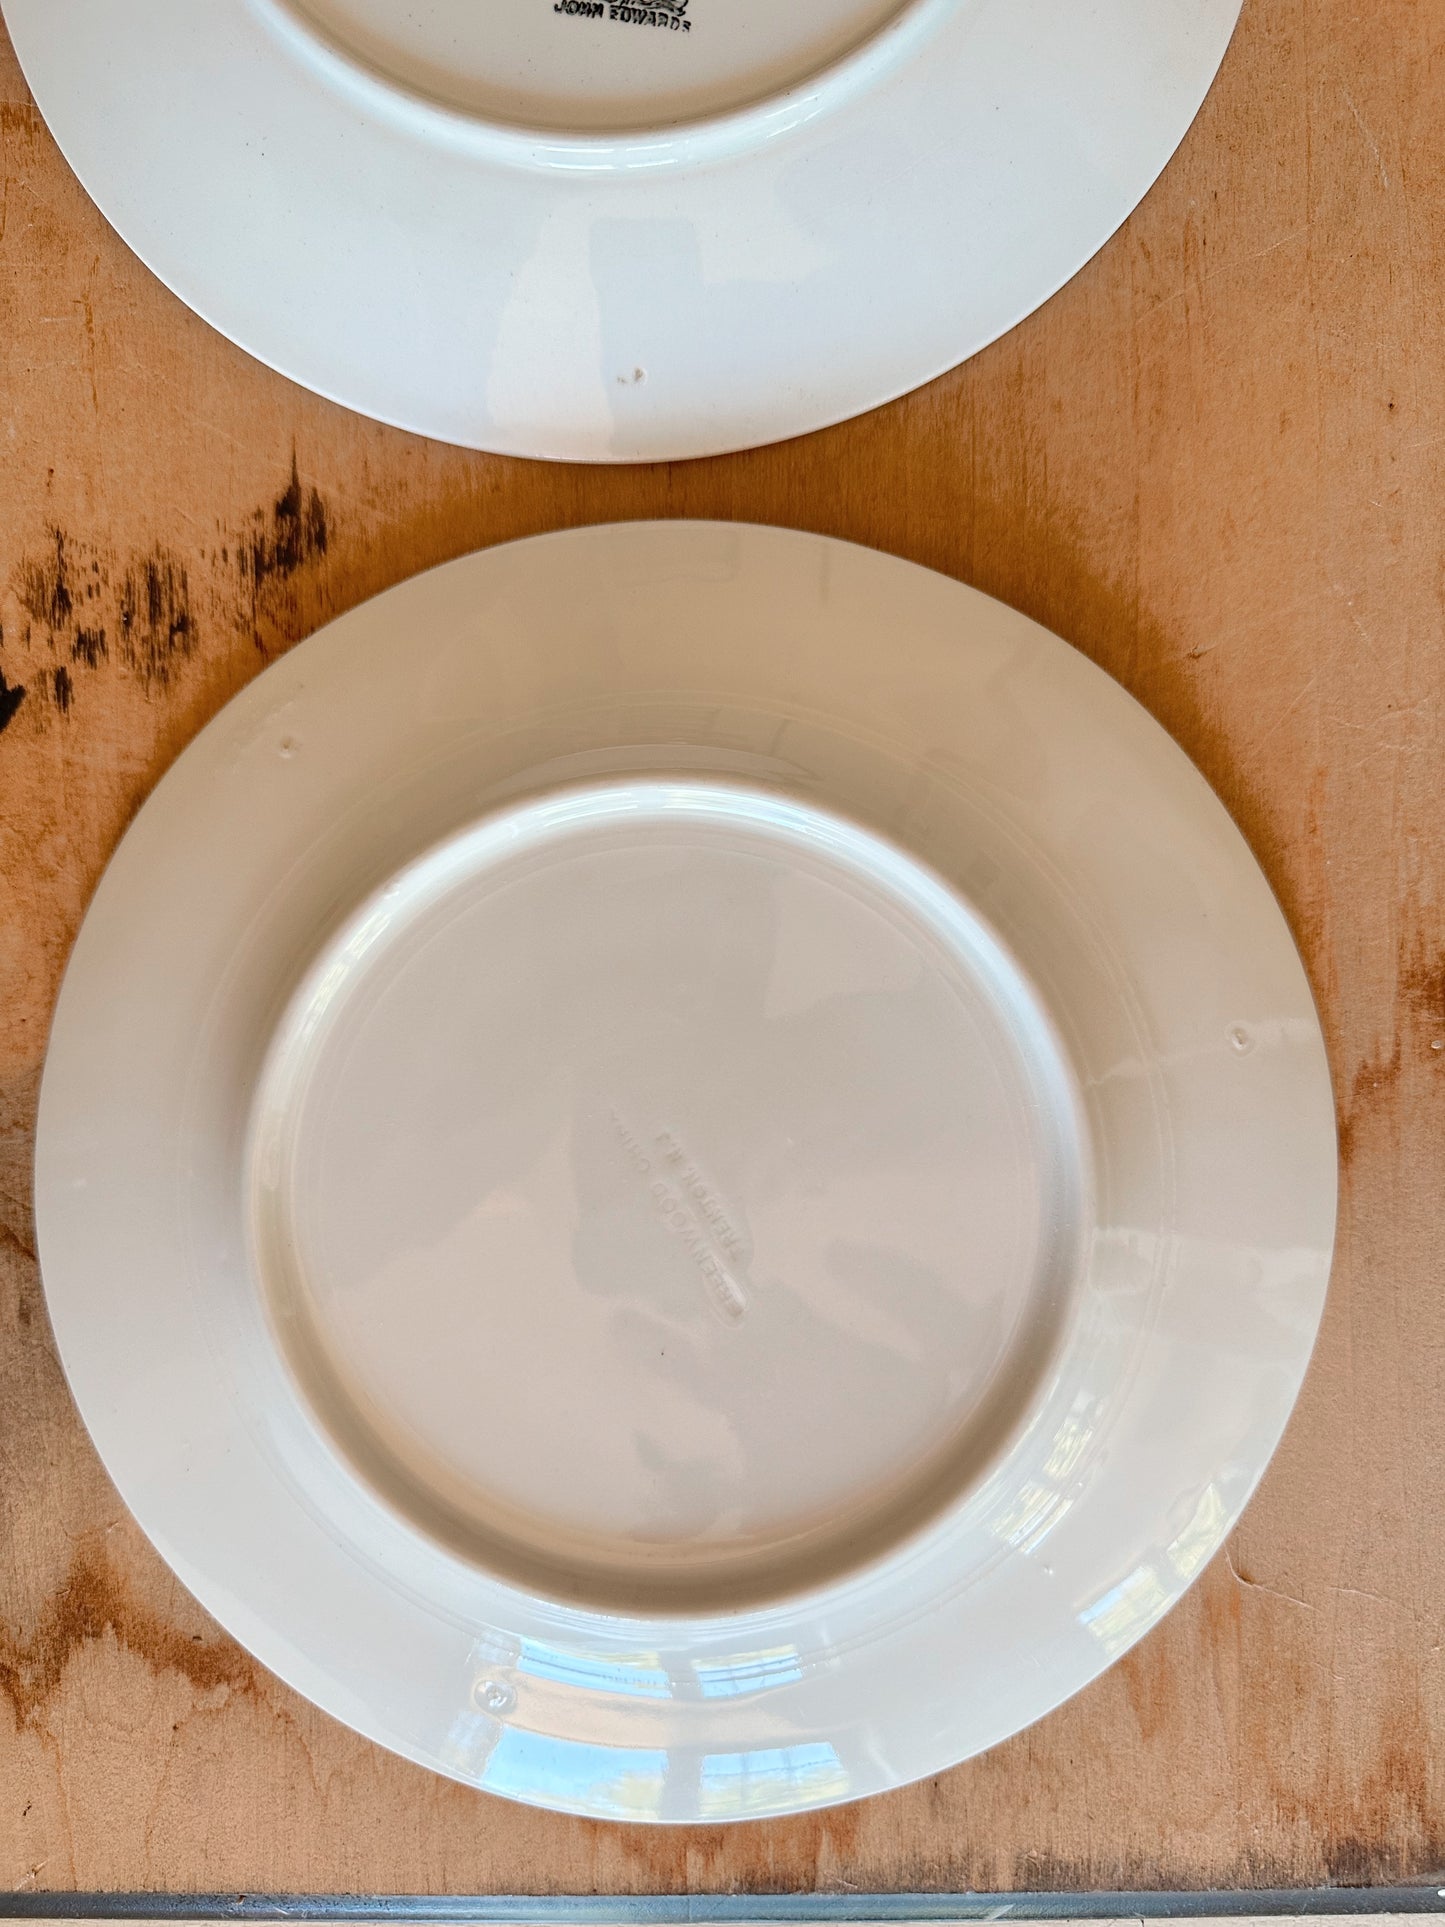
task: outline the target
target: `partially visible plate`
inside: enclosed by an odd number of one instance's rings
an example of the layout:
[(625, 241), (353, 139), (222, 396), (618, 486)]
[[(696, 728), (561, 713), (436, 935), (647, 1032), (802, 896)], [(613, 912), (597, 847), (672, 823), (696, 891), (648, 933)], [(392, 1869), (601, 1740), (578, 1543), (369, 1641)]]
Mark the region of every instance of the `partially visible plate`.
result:
[(1238, 15), (1239, 0), (763, 0), (434, 0), (404, 8), (369, 0), (4, 0), (4, 17), (40, 108), (75, 171), (120, 234), (180, 297), (251, 353), (310, 387), (375, 417), (451, 441), (514, 454), (607, 462), (694, 456), (777, 440), (856, 414), (936, 376), (1009, 328), (1072, 276), (1137, 205), (1183, 136), (1211, 83)]
[(128, 830), (87, 915), (61, 993), (42, 1090), (36, 1203), (45, 1289), (68, 1376), (105, 1463), (145, 1530), (200, 1600), (261, 1660), (331, 1713), (414, 1760), (495, 1793), (598, 1817), (691, 1822), (785, 1813), (883, 1791), (992, 1746), (1079, 1689), (1158, 1621), (1218, 1548), (1264, 1469), (1298, 1392), (1321, 1311), (1332, 1244), (1336, 1164), (1330, 1081), (1309, 987), (1285, 922), (1241, 836), (1185, 756), (1117, 684), (1037, 625), (953, 581), (838, 541), (745, 526), (674, 523), (581, 530), (490, 550), (411, 581), (337, 621), (261, 674), (186, 750)]

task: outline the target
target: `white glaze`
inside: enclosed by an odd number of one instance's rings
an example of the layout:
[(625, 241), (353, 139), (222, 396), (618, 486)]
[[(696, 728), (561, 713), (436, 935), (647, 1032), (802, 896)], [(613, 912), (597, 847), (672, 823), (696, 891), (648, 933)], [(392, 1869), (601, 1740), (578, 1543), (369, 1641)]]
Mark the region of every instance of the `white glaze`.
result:
[(73, 167), (118, 230), (165, 281), (234, 340), (289, 375), (366, 413), (450, 440), (520, 454), (611, 462), (697, 455), (782, 438), (861, 411), (940, 373), (1015, 323), (1073, 274), (1137, 204), (1181, 138), (1210, 84), (1239, 12), (1233, 0), (816, 0), (794, 7), (742, 0), (644, 0), (659, 29), (624, 18), (557, 13), (555, 0), (432, 0), (404, 9), (370, 0), (4, 0), (5, 17), (34, 95)]
[(769, 0), (729, 0), (725, 21), (710, 18), (703, 0), (643, 0), (656, 22), (613, 21), (603, 0), (560, 0), (483, 10), (451, 0), (432, 0), (399, 14), (393, 0), (265, 0), (303, 34), (319, 37), (330, 53), (361, 68), (383, 89), (442, 106), (473, 122), (562, 137), (653, 132), (761, 107), (834, 73), (906, 14), (940, 14), (937, 0), (811, 0), (808, 6), (779, 8)]
[[(130, 828), (88, 914), (62, 991), (42, 1095), (36, 1203), (47, 1300), (79, 1404), (121, 1492), (185, 1582), (265, 1662), (332, 1712), (415, 1759), (501, 1794), (600, 1816), (686, 1821), (788, 1811), (883, 1790), (993, 1744), (1076, 1690), (1154, 1624), (1219, 1546), (1276, 1444), (1306, 1365), (1328, 1274), (1336, 1181), (1329, 1078), (1307, 983), (1280, 913), (1237, 830), (1175, 745), (1112, 681), (1029, 621), (946, 579), (840, 543), (748, 527), (671, 524), (580, 531), (491, 551), (421, 577), (338, 621), (265, 672), (186, 750)], [(701, 1220), (737, 1296), (699, 1266), (697, 1239), (650, 1216), (647, 1133), (702, 1183)], [(824, 1381), (801, 1376), (824, 1331), (838, 1336)], [(983, 1314), (983, 1344), (958, 1344), (957, 1313)], [(641, 1336), (686, 1354), (644, 1370)], [(665, 1053), (639, 1018), (677, 1018)]]
[(342, 1447), (405, 1514), (479, 1563), (583, 1603), (707, 1611), (817, 1584), (885, 1551), (975, 1484), (1024, 1415), (1052, 1353), (1081, 1255), (1085, 1185), (1076, 1106), (1046, 1020), (1010, 959), (958, 899), (901, 853), (835, 817), (754, 788), (654, 779), (568, 789), (486, 819), (383, 885), (326, 945), (291, 1003), (262, 1081), (250, 1157), (259, 1269), (302, 1382)]

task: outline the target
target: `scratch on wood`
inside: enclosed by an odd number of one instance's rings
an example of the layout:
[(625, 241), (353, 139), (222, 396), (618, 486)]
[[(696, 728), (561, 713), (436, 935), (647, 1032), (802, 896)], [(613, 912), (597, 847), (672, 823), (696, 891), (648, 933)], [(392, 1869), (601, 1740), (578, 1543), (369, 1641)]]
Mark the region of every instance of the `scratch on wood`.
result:
[(1388, 190), (1389, 178), (1378, 141), (1368, 128), (1347, 86), (1342, 88), (1342, 94), (1361, 135), (1370, 149), (1378, 170), (1382, 186)]
[(78, 300), (82, 310), (83, 327), (86, 335), (89, 382), (93, 410), (98, 418), (100, 413), (98, 386), (96, 334), (93, 303), (88, 292)]
[(1290, 1604), (1303, 1611), (1312, 1613), (1316, 1610), (1308, 1601), (1245, 1575), (1236, 1566), (1230, 1546), (1226, 1543), (1224, 1550), (1224, 1559), (1230, 1573), (1237, 1585), (1246, 1590), (1258, 1592)]

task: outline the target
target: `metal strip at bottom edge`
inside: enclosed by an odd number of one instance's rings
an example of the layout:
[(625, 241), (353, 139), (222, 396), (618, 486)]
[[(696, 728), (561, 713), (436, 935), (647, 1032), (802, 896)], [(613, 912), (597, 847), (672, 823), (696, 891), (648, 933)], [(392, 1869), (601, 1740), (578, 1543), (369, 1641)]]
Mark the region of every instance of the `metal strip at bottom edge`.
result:
[(1445, 1913), (1445, 1888), (1431, 1883), (1393, 1886), (1205, 1890), (982, 1893), (847, 1893), (687, 1895), (305, 1895), (216, 1893), (27, 1891), (0, 1894), (0, 1919), (109, 1921), (358, 1923), (360, 1927), (464, 1927), (711, 1927), (827, 1927), (828, 1923), (935, 1924), (1005, 1921), (1136, 1920)]

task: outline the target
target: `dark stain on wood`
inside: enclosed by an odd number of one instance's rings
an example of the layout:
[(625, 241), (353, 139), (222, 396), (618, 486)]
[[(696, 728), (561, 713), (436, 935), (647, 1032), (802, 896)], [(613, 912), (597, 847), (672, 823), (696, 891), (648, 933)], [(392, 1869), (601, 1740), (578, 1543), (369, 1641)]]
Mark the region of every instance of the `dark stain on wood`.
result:
[(1398, 1080), (1403, 1064), (1402, 1041), (1397, 1031), (1391, 1050), (1386, 1054), (1373, 1055), (1361, 1061), (1354, 1072), (1347, 1096), (1339, 1108), (1337, 1118), (1338, 1149), (1342, 1166), (1348, 1170), (1354, 1159), (1359, 1131), (1369, 1115), (1388, 1102), (1390, 1093)]
[[(52, 655), (66, 650), (72, 661), (86, 662), (85, 649), (77, 649), (72, 631), (78, 597), (82, 602), (90, 592), (87, 570), (81, 565), (85, 586), (77, 586), (74, 545), (64, 528), (51, 525), (43, 551), (22, 560), (12, 575), (12, 588), (26, 619), (22, 641), (32, 654), (37, 644)], [(32, 686), (49, 700), (49, 708), (62, 717), (69, 717), (76, 693), (75, 678), (70, 668), (63, 663), (39, 668)], [(18, 700), (0, 718), (0, 727), (14, 713)], [(86, 630), (87, 646), (94, 632)], [(23, 687), (15, 692), (18, 698), (26, 693)]]
[[(1432, 1834), (1402, 1836), (1397, 1827), (1388, 1838), (1372, 1841), (1357, 1833), (1328, 1834), (1317, 1844), (1302, 1844), (1297, 1851), (1278, 1852), (1245, 1842), (1236, 1861), (1220, 1873), (1219, 1885), (1262, 1888), (1378, 1886), (1384, 1884), (1437, 1884), (1443, 1880), (1441, 1838)], [(1187, 1892), (1202, 1885), (1199, 1868), (1182, 1851), (1176, 1859), (1166, 1851), (1156, 1854), (1102, 1852), (1088, 1857), (1059, 1856), (1041, 1850), (1016, 1855), (1009, 1874), (993, 1873), (984, 1881), (969, 1880), (970, 1886), (1001, 1890), (1062, 1894), (1103, 1890), (1130, 1892)]]
[(50, 548), (42, 557), (22, 562), (17, 572), (15, 584), (18, 599), (33, 621), (56, 633), (70, 624), (74, 607), (65, 534), (58, 526), (50, 530)]
[(1393, 1030), (1388, 1045), (1358, 1062), (1337, 1122), (1342, 1165), (1348, 1166), (1354, 1156), (1358, 1130), (1370, 1115), (1389, 1103), (1390, 1096), (1408, 1064), (1426, 1062), (1445, 1068), (1445, 949), (1426, 939), (1412, 914), (1400, 942), (1396, 973), (1396, 1006)]
[(215, 607), (222, 646), (234, 635), (251, 641), (264, 656), (314, 625), (319, 612), (307, 573), (327, 558), (335, 541), (331, 514), (318, 488), (304, 483), (294, 451), (289, 475), (280, 492), (219, 547), (185, 555), (159, 542), (124, 559), (55, 522), (46, 527), (44, 539), (9, 572), (9, 585), (19, 609), (19, 648), (38, 663), (24, 681), (0, 679), (0, 729), (14, 717), (29, 690), (45, 699), (36, 711), (36, 723), (72, 716), (87, 677), (110, 666), (138, 679), (148, 697), (161, 695), (172, 686), (181, 667), (199, 652), (203, 640), (199, 606)]
[(168, 685), (178, 665), (194, 654), (199, 642), (199, 628), (192, 611), (188, 571), (184, 563), (160, 546), (134, 561), (124, 576), (119, 599), (119, 654), (123, 662), (138, 674), (147, 688)]
[(156, 1674), (170, 1672), (184, 1676), (198, 1695), (222, 1690), (257, 1695), (261, 1690), (261, 1676), (251, 1659), (223, 1636), (209, 1641), (184, 1631), (144, 1608), (94, 1539), (79, 1548), (60, 1592), (48, 1603), (44, 1616), (28, 1640), (0, 1627), (0, 1694), (9, 1702), (17, 1728), (38, 1724), (73, 1660), (86, 1646), (110, 1637), (138, 1657)]
[(0, 102), (0, 135), (14, 135), (35, 142), (43, 137), (43, 123), (37, 109), (32, 101), (28, 99)]
[(1402, 946), (1399, 973), (1400, 998), (1404, 1009), (1422, 1027), (1433, 1034), (1426, 1040), (1428, 1049), (1437, 1039), (1445, 1041), (1445, 946), (1433, 948), (1417, 933), (1407, 946)]
[(0, 1220), (0, 1250), (9, 1250), (28, 1264), (34, 1266), (37, 1262), (37, 1255), (33, 1241), (28, 1241), (8, 1225)]
[(1359, 1779), (1315, 1806), (1327, 1812), (1321, 1851), (1325, 1874), (1332, 1883), (1351, 1886), (1445, 1880), (1445, 1825), (1431, 1795), (1430, 1761), (1434, 1743), (1422, 1689), (1420, 1656), (1401, 1651), (1391, 1656), (1377, 1743), (1370, 1749), (1368, 1768)]
[(0, 669), (0, 732), (11, 722), (26, 696), (26, 686), (22, 684), (11, 684), (7, 682), (4, 672)]
[(194, 654), (201, 640), (185, 562), (161, 545), (132, 556), (126, 567), (55, 526), (42, 553), (23, 560), (12, 575), (12, 587), (26, 618), (24, 643), (32, 654), (41, 651), (66, 658), (60, 666), (39, 671), (37, 685), (53, 698), (53, 710), (68, 717), (79, 692), (78, 676), (99, 671), (114, 655), (124, 669), (137, 676), (148, 693), (169, 685), (179, 664)]
[(270, 592), (290, 581), (302, 569), (326, 557), (332, 539), (327, 508), (316, 487), (304, 488), (294, 450), (290, 478), (269, 510), (256, 510), (252, 527), (236, 541), (236, 559), (241, 581), (249, 593), (252, 633), (258, 647), (264, 647), (260, 611)]

